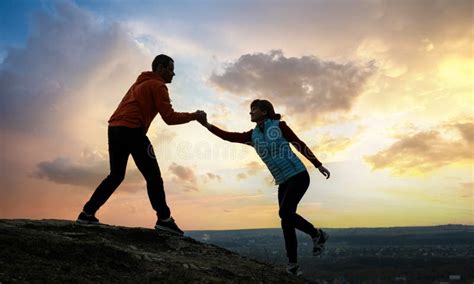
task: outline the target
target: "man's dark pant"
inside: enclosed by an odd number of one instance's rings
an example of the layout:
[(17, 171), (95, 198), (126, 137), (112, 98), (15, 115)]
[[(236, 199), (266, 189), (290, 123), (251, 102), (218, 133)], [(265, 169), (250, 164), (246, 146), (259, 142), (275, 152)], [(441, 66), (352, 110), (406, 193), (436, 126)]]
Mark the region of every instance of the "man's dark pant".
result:
[(284, 236), (286, 249), (289, 262), (296, 263), (297, 261), (297, 241), (295, 228), (314, 237), (318, 235), (318, 231), (312, 224), (296, 213), (298, 204), (308, 188), (310, 180), (307, 170), (292, 177), (280, 185), (278, 190), (279, 210), (279, 215), (281, 219), (281, 224)]
[(108, 199), (124, 179), (129, 155), (131, 154), (138, 168), (146, 180), (148, 195), (153, 208), (161, 220), (170, 217), (170, 210), (167, 206), (161, 173), (151, 144), (145, 133), (143, 128), (131, 128), (120, 126), (108, 126), (108, 136), (110, 167), (110, 173), (97, 188), (89, 200), (84, 207), (84, 211), (88, 214), (94, 214)]

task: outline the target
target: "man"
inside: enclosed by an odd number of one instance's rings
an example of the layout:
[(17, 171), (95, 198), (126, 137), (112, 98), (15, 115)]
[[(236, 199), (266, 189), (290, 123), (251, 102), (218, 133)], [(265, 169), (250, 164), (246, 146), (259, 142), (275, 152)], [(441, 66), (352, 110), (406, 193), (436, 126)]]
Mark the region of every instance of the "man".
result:
[(166, 84), (171, 82), (174, 75), (174, 60), (166, 55), (160, 54), (152, 61), (152, 72), (143, 72), (130, 88), (116, 110), (108, 121), (108, 136), (110, 167), (110, 173), (97, 188), (85, 205), (77, 220), (78, 223), (88, 224), (100, 222), (94, 215), (97, 211), (107, 200), (124, 179), (128, 158), (131, 154), (138, 168), (146, 180), (148, 195), (153, 208), (157, 213), (156, 229), (182, 235), (183, 231), (176, 225), (166, 201), (161, 173), (151, 144), (146, 134), (152, 120), (159, 113), (166, 124), (171, 125), (187, 123), (194, 120), (203, 121), (207, 118), (203, 111), (197, 111), (193, 113), (175, 112), (171, 104)]

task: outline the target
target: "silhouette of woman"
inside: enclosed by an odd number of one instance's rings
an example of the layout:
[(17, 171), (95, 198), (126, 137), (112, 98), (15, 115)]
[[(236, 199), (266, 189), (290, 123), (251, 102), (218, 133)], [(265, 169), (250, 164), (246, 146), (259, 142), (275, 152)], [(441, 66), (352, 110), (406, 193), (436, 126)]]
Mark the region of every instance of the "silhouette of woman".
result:
[(287, 268), (288, 274), (301, 275), (302, 273), (297, 262), (297, 241), (295, 228), (311, 236), (313, 243), (313, 255), (320, 256), (329, 235), (322, 230), (315, 227), (296, 212), (298, 204), (308, 188), (310, 181), (309, 175), (306, 168), (299, 158), (293, 153), (289, 145), (289, 142), (314, 165), (326, 178), (330, 178), (330, 173), (309, 149), (281, 119), (281, 115), (275, 113), (273, 106), (269, 101), (256, 99), (250, 105), (251, 121), (256, 123), (256, 127), (246, 132), (227, 132), (207, 122), (202, 123), (209, 131), (222, 139), (232, 142), (247, 144), (254, 147), (257, 153), (269, 169), (278, 187), (279, 215), (281, 219), (281, 224), (285, 241), (285, 245), (289, 261)]

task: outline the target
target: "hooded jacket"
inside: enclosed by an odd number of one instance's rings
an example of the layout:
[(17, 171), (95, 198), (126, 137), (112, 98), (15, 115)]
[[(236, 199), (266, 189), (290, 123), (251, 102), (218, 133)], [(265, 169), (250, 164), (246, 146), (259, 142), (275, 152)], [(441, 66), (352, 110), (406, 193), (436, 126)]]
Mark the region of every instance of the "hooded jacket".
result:
[(169, 125), (182, 124), (195, 120), (196, 118), (194, 113), (180, 112), (175, 112), (171, 104), (167, 87), (161, 76), (153, 72), (148, 71), (140, 74), (136, 81), (129, 89), (117, 108), (108, 121), (109, 126), (123, 126), (133, 128), (144, 128), (146, 134), (152, 121), (159, 112), (165, 123)]

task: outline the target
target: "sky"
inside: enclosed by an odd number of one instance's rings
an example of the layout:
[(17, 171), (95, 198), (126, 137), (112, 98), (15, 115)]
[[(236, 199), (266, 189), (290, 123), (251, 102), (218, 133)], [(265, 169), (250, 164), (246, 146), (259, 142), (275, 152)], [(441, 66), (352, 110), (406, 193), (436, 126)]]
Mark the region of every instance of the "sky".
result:
[[(162, 52), (174, 58), (176, 76), (168, 86), (174, 109), (183, 112), (205, 110), (211, 123), (229, 131), (247, 131), (255, 127), (249, 116), (249, 103), (257, 98), (270, 100), (286, 122), (311, 149), (332, 175), (328, 180), (300, 155), (310, 174), (311, 183), (297, 210), (317, 227), (335, 228), (358, 227), (425, 226), (444, 224), (474, 224), (474, 37), (473, 2), (457, 0), (369, 1), (232, 1), (203, 0), (195, 1), (52, 1), (2, 0), (0, 8), (0, 218), (61, 219), (74, 220), (96, 187), (109, 173), (107, 121), (130, 86), (141, 72), (150, 70), (153, 58)], [(266, 167), (251, 147), (220, 140), (196, 122), (168, 127), (157, 115), (147, 134), (153, 145), (163, 177), (168, 204), (178, 225), (185, 230), (211, 230), (279, 227), (277, 187)], [(104, 223), (136, 227), (153, 227), (157, 218), (147, 197), (145, 181), (130, 156), (125, 180), (96, 215)]]

